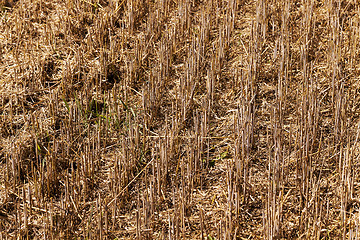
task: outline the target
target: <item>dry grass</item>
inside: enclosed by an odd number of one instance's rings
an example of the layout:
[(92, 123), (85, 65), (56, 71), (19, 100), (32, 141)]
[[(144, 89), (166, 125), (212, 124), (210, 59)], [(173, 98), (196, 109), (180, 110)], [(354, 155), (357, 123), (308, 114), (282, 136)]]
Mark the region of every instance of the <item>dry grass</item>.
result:
[(353, 0), (245, 1), (241, 0), (215, 1), (162, 0), (156, 1), (120, 0), (69, 0), (65, 1), (29, 0), (0, 0), (0, 239), (351, 239), (360, 239), (359, 138), (360, 4)]

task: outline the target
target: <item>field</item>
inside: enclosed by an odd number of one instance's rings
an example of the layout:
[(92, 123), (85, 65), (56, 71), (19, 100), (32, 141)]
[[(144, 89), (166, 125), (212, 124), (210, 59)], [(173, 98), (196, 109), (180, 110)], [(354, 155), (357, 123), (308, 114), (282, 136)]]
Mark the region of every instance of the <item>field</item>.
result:
[(149, 0), (0, 0), (0, 239), (273, 239), (360, 239), (360, 138), (360, 3), (355, 0), (260, 0), (256, 1), (236, 0)]

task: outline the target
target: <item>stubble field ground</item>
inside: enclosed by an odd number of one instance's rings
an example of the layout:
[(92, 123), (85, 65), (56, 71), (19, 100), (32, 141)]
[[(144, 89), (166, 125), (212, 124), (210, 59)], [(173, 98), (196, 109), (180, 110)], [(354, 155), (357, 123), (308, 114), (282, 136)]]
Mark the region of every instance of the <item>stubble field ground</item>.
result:
[(360, 4), (354, 0), (315, 0), (279, 1), (213, 0), (196, 1), (182, 0), (65, 0), (0, 0), (0, 239), (328, 239), (359, 239), (360, 180), (359, 175), (359, 132), (360, 97), (359, 70)]

